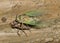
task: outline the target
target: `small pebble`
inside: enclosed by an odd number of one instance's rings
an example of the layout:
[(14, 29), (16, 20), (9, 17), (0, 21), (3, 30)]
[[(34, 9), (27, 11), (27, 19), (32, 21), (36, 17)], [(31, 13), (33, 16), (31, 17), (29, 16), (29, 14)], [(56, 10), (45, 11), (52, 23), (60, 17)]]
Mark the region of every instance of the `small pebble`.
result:
[(49, 42), (53, 41), (53, 38), (47, 38), (46, 37), (45, 42)]

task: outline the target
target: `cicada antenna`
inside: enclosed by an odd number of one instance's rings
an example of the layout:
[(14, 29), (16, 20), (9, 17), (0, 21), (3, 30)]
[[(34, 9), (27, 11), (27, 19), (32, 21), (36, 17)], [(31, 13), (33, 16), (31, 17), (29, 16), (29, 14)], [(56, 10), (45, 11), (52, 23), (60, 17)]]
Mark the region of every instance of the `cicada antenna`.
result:
[(16, 13), (16, 18), (15, 18), (17, 21), (17, 15)]
[(18, 22), (18, 18), (17, 20), (18, 15), (16, 13), (15, 20), (17, 22)]

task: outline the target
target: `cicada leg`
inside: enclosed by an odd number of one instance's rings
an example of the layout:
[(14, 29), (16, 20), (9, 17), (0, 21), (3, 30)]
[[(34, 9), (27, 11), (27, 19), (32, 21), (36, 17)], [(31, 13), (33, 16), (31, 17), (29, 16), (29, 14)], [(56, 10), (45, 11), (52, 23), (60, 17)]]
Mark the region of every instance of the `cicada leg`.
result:
[(28, 25), (27, 28), (31, 34), (31, 32), (30, 27)]
[(17, 35), (20, 36), (19, 29), (17, 31)]
[(20, 30), (27, 36), (28, 36), (24, 30)]
[(22, 22), (21, 31), (27, 36), (26, 32), (23, 30), (24, 26), (24, 24)]

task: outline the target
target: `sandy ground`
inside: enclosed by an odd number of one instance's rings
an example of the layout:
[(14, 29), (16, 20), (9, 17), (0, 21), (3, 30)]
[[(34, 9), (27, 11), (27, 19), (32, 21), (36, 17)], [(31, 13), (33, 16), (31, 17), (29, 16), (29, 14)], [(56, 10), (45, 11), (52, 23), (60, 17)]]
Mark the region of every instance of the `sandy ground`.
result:
[(60, 29), (54, 30), (50, 28), (47, 29), (46, 27), (45, 29), (33, 30), (31, 30), (31, 34), (29, 31), (24, 31), (26, 32), (28, 36), (24, 35), (22, 31), (20, 34), (20, 36), (18, 36), (16, 32), (11, 33), (7, 33), (1, 32), (0, 35), (0, 43), (59, 43), (60, 41), (60, 30), (59, 32)]
[[(28, 11), (33, 9), (37, 9), (38, 10), (38, 9), (45, 10), (47, 11), (47, 14), (42, 16), (41, 19), (44, 21), (44, 20), (51, 20), (51, 19), (56, 19), (56, 18), (59, 18), (60, 16), (58, 16), (58, 13), (60, 15), (60, 0), (46, 0), (43, 3), (42, 1), (39, 2), (39, 0), (37, 1), (36, 0), (29, 0), (27, 1), (27, 0), (19, 0), (19, 1), (17, 1), (15, 0), (13, 1), (14, 3), (10, 2), (11, 0), (0, 0), (0, 43), (60, 43), (60, 24), (58, 22), (59, 25), (58, 28), (53, 28), (53, 26), (52, 27), (42, 28), (41, 29), (38, 29), (37, 30), (35, 29), (35, 30), (31, 30), (31, 33), (29, 31), (25, 31), (27, 33), (28, 36), (26, 37), (25, 34), (23, 32), (20, 32), (21, 35), (20, 36), (18, 36), (15, 30), (13, 32), (12, 29), (7, 24), (9, 24), (10, 22), (12, 22), (13, 19), (15, 19), (15, 14), (21, 14), (21, 13), (24, 13), (25, 11)], [(7, 17), (7, 21), (4, 23), (1, 20), (2, 17)], [(11, 7), (14, 6), (16, 4), (16, 2), (18, 2), (18, 5), (17, 5), (18, 7), (16, 7), (12, 9)], [(19, 9), (17, 8), (20, 7)], [(19, 1), (20, 1), (20, 2)], [(38, 2), (39, 2), (39, 3)], [(20, 5), (19, 5), (20, 4)], [(13, 10), (13, 11), (12, 10)], [(11, 12), (12, 11), (12, 12)], [(55, 27), (56, 27), (56, 26)]]

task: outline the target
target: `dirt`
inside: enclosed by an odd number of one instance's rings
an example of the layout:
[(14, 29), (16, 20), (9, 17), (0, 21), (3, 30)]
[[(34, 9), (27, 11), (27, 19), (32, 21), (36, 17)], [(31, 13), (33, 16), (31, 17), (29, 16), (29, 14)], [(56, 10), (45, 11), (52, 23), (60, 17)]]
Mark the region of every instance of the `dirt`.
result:
[(28, 36), (24, 35), (23, 32), (20, 32), (20, 36), (17, 35), (16, 32), (12, 33), (0, 33), (0, 43), (59, 43), (60, 41), (60, 30), (59, 32), (60, 29), (54, 30), (50, 28), (44, 28), (46, 29), (33, 30), (31, 30), (31, 34), (29, 31), (24, 31), (26, 32)]
[[(0, 0), (0, 43), (60, 43), (60, 19), (59, 21), (60, 17), (60, 0), (36, 0), (38, 1), (34, 0), (11, 0), (13, 1), (9, 0)], [(18, 15), (23, 14), (28, 11), (32, 11), (33, 10), (44, 10), (46, 12), (45, 15), (41, 16), (40, 19), (40, 20), (45, 22), (47, 23), (43, 24), (43, 25), (47, 27), (39, 26), (42, 28), (38, 29), (34, 29), (36, 28), (31, 29), (31, 32), (27, 31), (28, 30), (25, 31), (28, 36), (26, 36), (21, 30), (20, 32), (20, 36), (18, 36), (16, 32), (18, 32), (16, 30), (12, 30), (12, 29), (9, 24), (11, 22), (15, 19), (15, 15), (18, 14)], [(7, 20), (4, 24), (1, 20), (2, 17), (6, 17), (7, 19)], [(56, 18), (56, 22), (52, 22), (52, 20), (55, 20)], [(50, 26), (46, 26), (47, 24)]]

